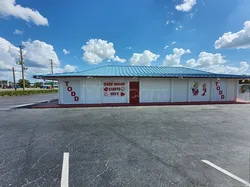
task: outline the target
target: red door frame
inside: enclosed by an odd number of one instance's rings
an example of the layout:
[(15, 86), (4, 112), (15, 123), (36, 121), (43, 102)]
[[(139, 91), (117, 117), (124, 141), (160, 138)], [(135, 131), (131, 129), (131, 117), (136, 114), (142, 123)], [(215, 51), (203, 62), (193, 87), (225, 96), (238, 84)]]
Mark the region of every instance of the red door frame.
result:
[(130, 104), (139, 104), (140, 93), (139, 82), (130, 82), (129, 85), (129, 92)]

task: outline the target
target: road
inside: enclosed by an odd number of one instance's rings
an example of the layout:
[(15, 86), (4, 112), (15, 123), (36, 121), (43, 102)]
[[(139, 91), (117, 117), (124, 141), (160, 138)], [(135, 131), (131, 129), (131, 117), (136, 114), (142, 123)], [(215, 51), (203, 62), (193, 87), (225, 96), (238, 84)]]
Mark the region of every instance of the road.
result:
[(75, 187), (89, 186), (93, 187), (106, 186), (133, 186), (138, 187), (153, 186), (164, 186), (227, 187), (244, 186), (242, 183), (227, 175), (221, 171), (201, 161), (206, 160), (244, 180), (249, 182), (250, 118), (250, 105), (199, 105), (193, 106), (129, 107), (104, 108), (50, 109), (17, 109), (0, 111), (0, 186), (20, 186), (31, 187), (36, 186), (45, 187), (50, 186), (59, 187), (60, 185), (64, 153), (69, 153), (69, 187)]
[(8, 97), (10, 96), (0, 97), (0, 110), (4, 110), (13, 108), (18, 106), (23, 105), (40, 102), (43, 101), (56, 99), (58, 98), (58, 94), (56, 93), (53, 93), (49, 94), (41, 94), (37, 95), (19, 96), (14, 96)]

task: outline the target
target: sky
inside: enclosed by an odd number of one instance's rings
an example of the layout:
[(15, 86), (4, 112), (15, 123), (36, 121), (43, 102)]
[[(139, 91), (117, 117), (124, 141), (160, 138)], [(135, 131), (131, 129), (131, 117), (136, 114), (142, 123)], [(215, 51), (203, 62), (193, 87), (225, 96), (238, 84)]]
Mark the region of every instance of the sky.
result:
[(250, 12), (248, 8), (250, 4), (249, 0), (144, 0), (111, 0), (107, 1), (97, 0), (76, 0), (72, 1), (58, 0), (0, 0), (0, 80), (12, 80), (12, 74), (10, 70), (13, 66), (16, 71), (16, 79), (21, 79), (21, 66), (16, 63), (20, 61), (19, 46), (22, 45), (24, 56), (25, 74), (26, 79), (33, 81), (32, 74), (46, 74), (51, 72), (50, 65), (50, 59), (52, 59), (55, 73), (78, 71), (109, 65), (171, 66), (180, 66), (203, 70), (216, 73), (250, 74)]

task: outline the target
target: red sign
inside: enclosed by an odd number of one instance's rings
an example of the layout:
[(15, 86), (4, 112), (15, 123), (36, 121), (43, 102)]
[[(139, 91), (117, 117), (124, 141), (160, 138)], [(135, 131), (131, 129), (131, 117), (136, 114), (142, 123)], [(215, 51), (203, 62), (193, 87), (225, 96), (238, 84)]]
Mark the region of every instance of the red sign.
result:
[(223, 94), (223, 92), (218, 84), (220, 82), (215, 82), (216, 86), (216, 90), (218, 90), (218, 92), (221, 97), (221, 99), (224, 99), (225, 97)]
[(79, 101), (79, 97), (77, 95), (76, 97), (76, 92), (74, 92), (72, 87), (68, 85), (70, 84), (69, 83), (67, 80), (65, 83), (67, 88), (67, 92), (68, 90), (73, 98), (74, 96), (74, 101)]
[(119, 96), (121, 97), (125, 96), (125, 82), (104, 82), (104, 96), (108, 97), (111, 96)]

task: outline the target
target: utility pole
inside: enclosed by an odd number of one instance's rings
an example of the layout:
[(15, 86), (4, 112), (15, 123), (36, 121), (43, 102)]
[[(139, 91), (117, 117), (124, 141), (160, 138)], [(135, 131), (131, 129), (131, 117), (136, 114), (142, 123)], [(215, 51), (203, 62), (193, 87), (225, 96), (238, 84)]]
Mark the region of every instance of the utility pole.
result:
[(22, 46), (21, 45), (19, 46), (20, 50), (20, 63), (19, 63), (21, 66), (22, 72), (22, 76), (23, 90), (25, 90), (25, 85), (24, 72), (24, 66), (23, 57), (22, 50)]
[[(51, 74), (53, 74), (53, 61), (54, 60), (50, 59), (51, 70)], [(52, 89), (54, 89), (54, 81), (52, 79)]]
[(14, 88), (16, 91), (16, 85), (15, 74), (15, 70), (13, 66), (12, 69), (7, 69), (10, 70), (11, 70), (13, 74), (13, 76)]
[(16, 91), (16, 85), (15, 74), (15, 70), (13, 66), (12, 68), (13, 74), (14, 88)]

